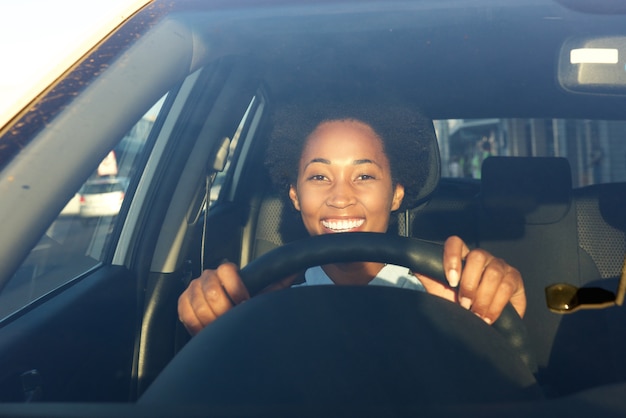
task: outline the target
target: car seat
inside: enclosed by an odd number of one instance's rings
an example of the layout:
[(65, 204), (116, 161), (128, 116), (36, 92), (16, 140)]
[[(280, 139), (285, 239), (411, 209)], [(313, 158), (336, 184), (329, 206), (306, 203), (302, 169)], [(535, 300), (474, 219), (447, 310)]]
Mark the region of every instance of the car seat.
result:
[(524, 318), (539, 367), (538, 379), (547, 395), (560, 395), (597, 384), (613, 381), (624, 373), (610, 357), (617, 346), (626, 347), (621, 336), (610, 329), (623, 324), (623, 309), (610, 308), (599, 311), (581, 311), (566, 316), (549, 311), (546, 303), (545, 288), (552, 284), (564, 282), (580, 287), (594, 285), (603, 280), (606, 286), (617, 275), (624, 255), (624, 215), (610, 208), (623, 207), (604, 200), (624, 195), (624, 186), (604, 185), (572, 191), (570, 166), (566, 159), (554, 157), (490, 157), (483, 163), (479, 221), (478, 244), (520, 270), (524, 279), (528, 303), (526, 314)]
[(480, 189), (480, 182), (474, 179), (466, 178), (442, 178), (437, 189), (430, 197), (428, 201), (409, 211), (406, 216), (409, 221), (409, 236), (425, 240), (442, 243), (449, 237), (453, 235), (460, 236), (470, 248), (476, 247), (478, 239), (478, 225), (477, 221), (478, 207), (478, 200)]
[[(589, 387), (621, 381), (626, 378), (626, 362), (622, 359), (626, 348), (626, 336), (624, 329), (626, 322), (626, 309), (622, 306), (610, 306), (602, 309), (582, 310), (563, 316), (559, 327), (555, 336), (550, 361), (550, 380), (559, 382), (559, 393), (569, 393)], [(601, 288), (615, 293), (626, 254), (626, 183), (613, 183), (588, 186), (574, 190), (572, 195), (576, 211), (579, 252), (578, 266), (580, 286)]]
[(496, 256), (504, 259), (520, 271), (524, 280), (528, 303), (524, 320), (527, 326), (532, 347), (535, 353), (540, 377), (548, 366), (553, 340), (562, 317), (549, 311), (545, 302), (545, 286), (556, 282), (567, 281), (579, 286), (577, 263), (571, 261), (578, 259), (578, 248), (575, 210), (571, 198), (571, 177), (569, 164), (565, 158), (507, 157), (490, 157), (485, 160), (482, 167), (480, 205), (478, 220), (479, 237), (478, 245)]

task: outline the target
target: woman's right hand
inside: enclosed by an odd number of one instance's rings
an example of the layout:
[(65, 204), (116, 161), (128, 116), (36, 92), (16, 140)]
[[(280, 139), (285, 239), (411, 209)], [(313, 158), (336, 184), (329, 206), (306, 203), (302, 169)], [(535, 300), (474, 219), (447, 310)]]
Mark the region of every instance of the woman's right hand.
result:
[(195, 335), (203, 328), (236, 305), (248, 300), (250, 296), (240, 277), (238, 268), (234, 263), (227, 262), (222, 264), (215, 270), (203, 270), (201, 276), (191, 281), (188, 287), (180, 296), (178, 302), (178, 314), (180, 320), (191, 335)]

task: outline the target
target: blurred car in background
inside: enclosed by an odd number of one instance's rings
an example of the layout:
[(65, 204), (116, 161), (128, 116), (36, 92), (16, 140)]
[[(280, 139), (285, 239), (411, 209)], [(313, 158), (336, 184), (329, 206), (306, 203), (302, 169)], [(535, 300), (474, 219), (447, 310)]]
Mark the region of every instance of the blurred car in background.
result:
[(90, 218), (108, 216), (114, 216), (118, 214), (124, 199), (126, 188), (127, 190), (128, 180), (123, 178), (106, 178), (88, 181), (81, 189), (79, 193), (79, 206), (80, 204), (79, 214), (81, 218)]

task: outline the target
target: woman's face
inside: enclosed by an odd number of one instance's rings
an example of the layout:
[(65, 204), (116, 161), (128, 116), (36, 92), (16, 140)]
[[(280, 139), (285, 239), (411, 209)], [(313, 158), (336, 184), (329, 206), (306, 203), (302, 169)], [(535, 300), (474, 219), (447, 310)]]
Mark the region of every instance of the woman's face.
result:
[(289, 195), (296, 209), (300, 211), (305, 226), (310, 235), (317, 235), (341, 232), (386, 232), (391, 211), (398, 209), (404, 196), (404, 188), (400, 185), (392, 186), (391, 170), (388, 159), (383, 150), (383, 144), (372, 128), (364, 123), (352, 120), (323, 122), (310, 134), (305, 144), (300, 160), (296, 185), (290, 186)]

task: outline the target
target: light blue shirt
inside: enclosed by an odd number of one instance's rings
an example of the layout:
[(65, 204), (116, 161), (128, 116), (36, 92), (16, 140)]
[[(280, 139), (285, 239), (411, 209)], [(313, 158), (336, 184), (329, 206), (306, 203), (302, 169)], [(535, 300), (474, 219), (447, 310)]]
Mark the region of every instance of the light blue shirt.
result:
[[(416, 276), (412, 274), (408, 268), (390, 264), (386, 264), (372, 280), (367, 284), (372, 285), (397, 287), (421, 291), (426, 291), (423, 285)], [(334, 283), (319, 265), (306, 270), (305, 275), (305, 282), (295, 286), (318, 285), (333, 285)]]

